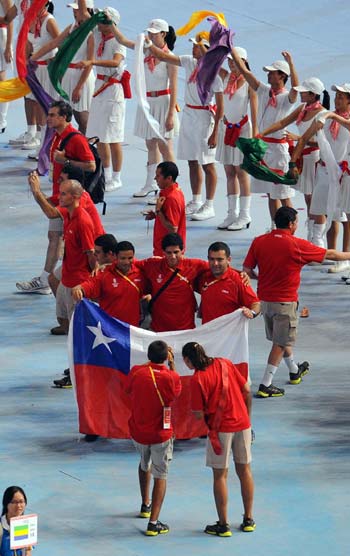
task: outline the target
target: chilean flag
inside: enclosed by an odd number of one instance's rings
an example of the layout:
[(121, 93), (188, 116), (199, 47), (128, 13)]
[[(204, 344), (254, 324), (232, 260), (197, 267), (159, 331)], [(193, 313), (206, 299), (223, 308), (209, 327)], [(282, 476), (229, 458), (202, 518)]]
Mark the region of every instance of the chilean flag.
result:
[(109, 438), (130, 438), (128, 422), (130, 416), (129, 401), (124, 389), (125, 380), (132, 366), (146, 362), (148, 345), (155, 340), (162, 340), (174, 348), (176, 370), (182, 377), (182, 393), (172, 407), (173, 421), (175, 436), (179, 439), (196, 437), (206, 434), (206, 426), (202, 422), (195, 419), (191, 411), (190, 400), (190, 377), (193, 372), (185, 366), (181, 354), (183, 345), (190, 341), (195, 341), (203, 345), (209, 356), (229, 358), (248, 380), (248, 319), (243, 316), (240, 309), (231, 314), (225, 315), (193, 330), (157, 333), (129, 325), (110, 316), (95, 304), (84, 299), (76, 307), (71, 321), (68, 340), (71, 376), (75, 391), (78, 408), (79, 431), (84, 434), (94, 434)]

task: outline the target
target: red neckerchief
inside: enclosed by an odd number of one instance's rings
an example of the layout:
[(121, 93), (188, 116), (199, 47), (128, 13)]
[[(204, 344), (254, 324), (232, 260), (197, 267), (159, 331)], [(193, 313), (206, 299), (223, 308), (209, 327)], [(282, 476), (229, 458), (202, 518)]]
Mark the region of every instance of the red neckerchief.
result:
[(286, 88), (284, 87), (281, 88), (277, 90), (270, 89), (269, 96), (270, 96), (267, 106), (271, 106), (274, 108), (278, 107), (277, 106), (277, 101), (276, 96), (279, 94), (286, 92)]
[(196, 66), (194, 69), (189, 78), (188, 83), (196, 83), (197, 79), (197, 75), (199, 70), (198, 66), (198, 62)]
[[(153, 72), (155, 69), (157, 59), (154, 55), (150, 54), (144, 58), (144, 63), (147, 64), (150, 71)], [(165, 43), (161, 49), (161, 50), (165, 52), (169, 52), (169, 50), (167, 44)]]
[(237, 76), (232, 73), (231, 73), (228, 80), (224, 93), (229, 95), (229, 100), (232, 100), (231, 99), (236, 92), (238, 88), (238, 84), (244, 79), (242, 75), (243, 74), (241, 74)]
[(41, 29), (43, 22), (45, 19), (49, 14), (49, 13), (46, 9), (42, 9), (36, 19), (34, 25), (34, 37), (36, 38), (41, 36)]
[(25, 14), (29, 8), (29, 0), (22, 0), (20, 4), (20, 9), (23, 15), (24, 14)]
[(314, 110), (319, 110), (317, 109), (322, 108), (322, 103), (321, 105), (320, 101), (315, 101), (314, 103), (307, 105), (304, 106), (304, 107), (299, 114), (296, 121), (296, 124), (299, 125), (302, 120), (304, 120), (305, 117), (307, 113)]
[[(332, 120), (331, 125), (330, 123), (329, 129), (333, 139), (336, 140), (338, 136), (340, 128), (340, 124), (334, 120)], [(342, 117), (346, 119), (349, 119), (350, 117), (350, 113), (348, 112), (342, 112), (342, 113), (336, 110), (335, 113)]]
[(101, 57), (104, 51), (105, 45), (106, 42), (114, 38), (114, 34), (112, 33), (108, 34), (110, 35), (105, 35), (101, 34), (101, 40), (98, 47), (97, 52), (97, 57)]

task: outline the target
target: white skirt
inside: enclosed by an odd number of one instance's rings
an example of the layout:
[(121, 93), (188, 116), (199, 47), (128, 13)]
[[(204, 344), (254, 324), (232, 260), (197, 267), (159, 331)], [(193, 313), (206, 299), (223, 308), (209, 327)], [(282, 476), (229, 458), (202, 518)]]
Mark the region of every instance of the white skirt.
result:
[[(179, 131), (179, 120), (176, 110), (174, 114), (174, 128), (167, 132), (165, 128), (165, 123), (168, 112), (170, 95), (165, 95), (158, 97), (147, 97), (150, 107), (150, 113), (159, 124), (159, 130), (161, 135), (166, 139), (171, 139), (178, 135)], [(134, 135), (142, 138), (146, 140), (149, 140), (157, 137), (148, 122), (141, 108), (138, 105), (134, 127)]]
[(319, 152), (318, 150), (310, 153), (310, 154), (303, 156), (303, 167), (297, 183), (294, 188), (304, 194), (308, 195), (312, 194), (315, 186), (316, 176), (316, 164), (319, 159)]
[(350, 177), (347, 173), (345, 174), (344, 174), (341, 180), (340, 192), (340, 196), (339, 203), (341, 208), (346, 214), (350, 214)]
[(209, 111), (198, 109), (192, 109), (185, 106), (183, 111), (178, 142), (178, 150), (177, 157), (179, 160), (196, 161), (202, 165), (215, 163), (215, 159), (216, 149), (210, 149), (208, 146), (208, 139), (213, 130), (214, 124), (214, 119)]
[(95, 86), (95, 74), (91, 71), (81, 91), (81, 95), (80, 99), (77, 103), (73, 103), (72, 98), (73, 92), (81, 76), (81, 70), (73, 68), (68, 68), (63, 78), (62, 83), (62, 88), (67, 94), (70, 100), (73, 110), (78, 112), (89, 111), (93, 93)]
[[(225, 165), (230, 165), (239, 166), (243, 161), (243, 153), (236, 147), (232, 147), (228, 145), (225, 145), (224, 140), (226, 130), (226, 126), (222, 120), (219, 125), (218, 138), (218, 143), (216, 151), (216, 160), (221, 163)], [(252, 136), (252, 128), (251, 123), (249, 120), (243, 127), (241, 132), (240, 137), (249, 138)]]
[(328, 174), (326, 168), (317, 164), (315, 185), (312, 197), (310, 209), (310, 214), (315, 215), (327, 215), (327, 206), (329, 187)]

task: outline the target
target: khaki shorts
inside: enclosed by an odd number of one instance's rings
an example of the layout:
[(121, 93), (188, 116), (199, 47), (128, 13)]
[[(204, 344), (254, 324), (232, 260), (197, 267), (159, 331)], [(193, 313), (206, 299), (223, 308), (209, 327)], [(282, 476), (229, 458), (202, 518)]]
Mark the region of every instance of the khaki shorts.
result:
[(75, 304), (72, 295), (72, 288), (65, 287), (60, 281), (56, 294), (56, 316), (59, 318), (66, 319), (70, 320), (74, 310)]
[(165, 479), (167, 478), (169, 464), (172, 459), (173, 449), (173, 437), (164, 443), (145, 445), (132, 440), (141, 457), (140, 464), (141, 469), (146, 472), (150, 469), (154, 478)]
[(217, 469), (227, 469), (229, 466), (230, 456), (232, 450), (234, 462), (240, 464), (249, 464), (251, 461), (251, 427), (242, 431), (234, 432), (219, 432), (218, 434), (222, 450), (222, 454), (216, 455), (213, 449), (209, 437), (207, 439), (206, 462), (206, 466)]
[(277, 302), (267, 302), (261, 301), (261, 309), (264, 317), (266, 338), (275, 344), (281, 346), (291, 346), (295, 344), (297, 332), (298, 316), (297, 317), (298, 302), (292, 302), (287, 303)]

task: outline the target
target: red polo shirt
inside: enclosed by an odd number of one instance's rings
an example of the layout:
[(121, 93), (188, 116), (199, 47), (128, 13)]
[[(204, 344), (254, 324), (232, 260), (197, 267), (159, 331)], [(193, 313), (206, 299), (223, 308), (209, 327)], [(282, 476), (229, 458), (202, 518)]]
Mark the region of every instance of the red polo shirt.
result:
[(85, 280), (89, 278), (91, 270), (88, 262), (87, 251), (94, 251), (94, 246), (95, 232), (93, 223), (90, 216), (81, 206), (74, 209), (71, 219), (67, 210), (64, 212), (63, 237), (65, 244), (63, 261), (62, 266), (62, 284), (67, 287), (71, 288), (81, 283)]
[[(203, 370), (196, 370), (194, 374), (191, 378), (191, 406), (193, 411), (203, 411), (208, 418), (207, 423), (211, 430), (213, 421), (222, 391), (222, 372), (219, 358), (214, 358), (214, 362)], [(250, 421), (243, 394), (243, 388), (246, 383), (246, 381), (237, 368), (232, 362), (226, 359), (220, 359), (229, 366), (227, 399), (220, 426), (219, 427), (219, 432), (234, 432), (244, 430), (250, 427)]]
[[(183, 192), (176, 182), (174, 184), (160, 191), (160, 196), (165, 198), (165, 200), (161, 210), (165, 217), (173, 226), (177, 227), (177, 232), (183, 240), (184, 248), (185, 250), (186, 238), (186, 226), (185, 203)], [(161, 245), (163, 237), (169, 233), (169, 231), (162, 223), (159, 216), (157, 215), (154, 223), (153, 246), (153, 256), (163, 256), (163, 251)]]
[(127, 379), (126, 389), (130, 396), (131, 400), (131, 416), (129, 422), (129, 426), (131, 437), (138, 442), (145, 445), (165, 442), (173, 436), (173, 430), (172, 426), (168, 429), (163, 429), (163, 408), (153, 381), (149, 366), (151, 366), (153, 370), (157, 386), (161, 394), (165, 406), (169, 406), (180, 394), (181, 390), (181, 380), (179, 375), (174, 371), (169, 370), (165, 365), (161, 364), (151, 363), (132, 367)]
[[(105, 233), (99, 214), (88, 192), (84, 190), (80, 199), (79, 207), (84, 208), (93, 221), (95, 233), (95, 238)], [(63, 218), (67, 212), (67, 208), (58, 206), (56, 207), (61, 214)]]
[(199, 281), (199, 291), (201, 295), (201, 311), (203, 324), (221, 316), (232, 312), (244, 306), (250, 308), (253, 303), (260, 302), (251, 286), (244, 286), (241, 278), (239, 272), (229, 267), (224, 274), (216, 279), (210, 270), (202, 274)]
[(52, 177), (53, 185), (52, 196), (50, 200), (56, 207), (58, 204), (59, 182), (59, 178), (64, 165), (53, 160), (53, 154), (55, 150), (60, 149), (60, 145), (63, 140), (69, 133), (76, 132), (78, 133), (69, 139), (65, 148), (66, 157), (69, 159), (84, 162), (94, 161), (94, 157), (91, 151), (86, 137), (80, 133), (69, 123), (60, 136), (57, 131), (53, 138), (50, 150), (50, 161), (52, 164)]
[(257, 292), (260, 299), (264, 301), (277, 302), (294, 302), (298, 300), (298, 291), (300, 284), (301, 274), (301, 270), (303, 266), (313, 261), (321, 263), (324, 259), (326, 254), (326, 249), (317, 246), (305, 240), (292, 235), (289, 229), (276, 229), (269, 233), (258, 237), (254, 239), (242, 266), (252, 269), (258, 266), (259, 271)]
[[(188, 259), (184, 258), (180, 262), (178, 266), (180, 270), (178, 274), (156, 300), (153, 305), (152, 310), (152, 330), (156, 332), (170, 331), (191, 329), (195, 327), (195, 322), (194, 318), (197, 305), (193, 289), (195, 281), (200, 274), (208, 268), (208, 262), (198, 259)], [(154, 296), (161, 287), (172, 275), (172, 271), (164, 258), (151, 258), (136, 262), (138, 266), (141, 269), (148, 282), (147, 291)]]
[(105, 270), (101, 271), (95, 276), (81, 284), (86, 298), (95, 299), (99, 302), (100, 307), (110, 315), (122, 321), (135, 326), (139, 326), (140, 320), (140, 299), (143, 295), (144, 281), (141, 271), (133, 265), (130, 271), (127, 275), (120, 274), (115, 264), (106, 267)]

